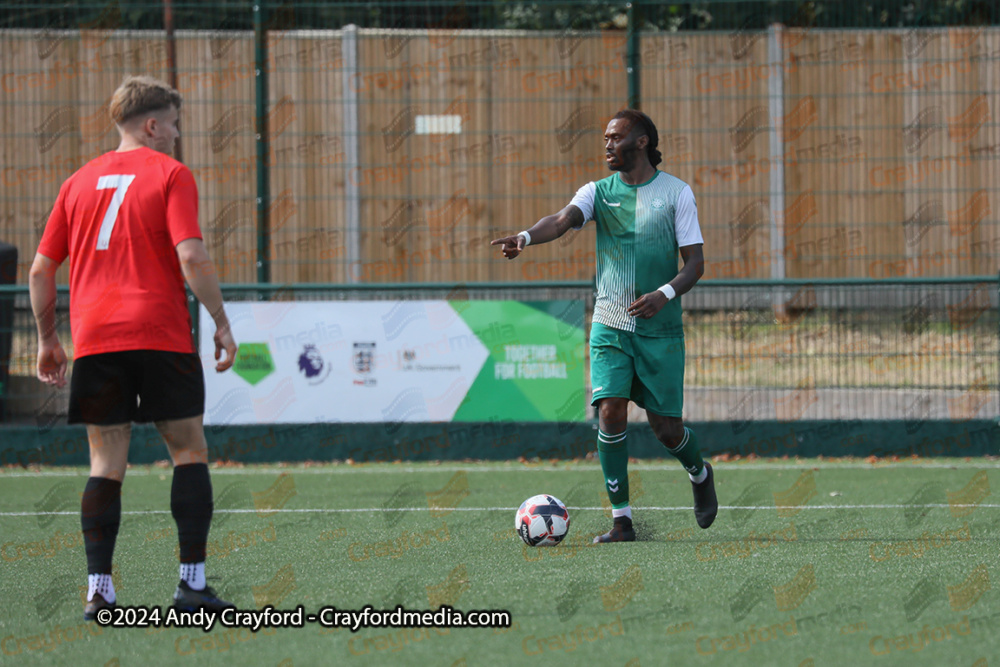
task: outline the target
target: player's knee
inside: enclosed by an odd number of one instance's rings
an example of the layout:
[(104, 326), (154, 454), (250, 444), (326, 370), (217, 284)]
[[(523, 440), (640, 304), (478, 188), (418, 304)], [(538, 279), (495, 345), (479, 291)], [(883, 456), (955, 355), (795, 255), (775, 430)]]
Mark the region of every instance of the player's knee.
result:
[(193, 446), (185, 447), (169, 447), (168, 449), (174, 466), (178, 466), (202, 463), (208, 464), (208, 455), (207, 446)]
[(610, 432), (617, 433), (625, 429), (627, 422), (627, 401), (610, 399), (603, 399), (599, 405), (599, 414), (602, 425), (602, 428), (609, 429)]
[(123, 482), (126, 470), (126, 467), (119, 467), (95, 465), (91, 465), (89, 473), (89, 477), (103, 478), (121, 482)]
[(659, 423), (655, 428), (656, 437), (662, 444), (671, 449), (678, 447), (682, 441), (684, 433), (683, 422), (679, 420), (670, 419)]

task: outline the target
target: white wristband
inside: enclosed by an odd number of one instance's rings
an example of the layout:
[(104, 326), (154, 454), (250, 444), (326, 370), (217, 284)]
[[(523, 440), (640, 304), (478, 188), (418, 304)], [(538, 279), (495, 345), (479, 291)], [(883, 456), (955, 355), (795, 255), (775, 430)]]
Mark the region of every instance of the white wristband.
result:
[(676, 295), (674, 288), (668, 283), (658, 289), (667, 297), (668, 301), (672, 300)]
[(517, 235), (525, 237), (525, 247), (531, 244), (531, 237), (528, 231), (522, 231)]

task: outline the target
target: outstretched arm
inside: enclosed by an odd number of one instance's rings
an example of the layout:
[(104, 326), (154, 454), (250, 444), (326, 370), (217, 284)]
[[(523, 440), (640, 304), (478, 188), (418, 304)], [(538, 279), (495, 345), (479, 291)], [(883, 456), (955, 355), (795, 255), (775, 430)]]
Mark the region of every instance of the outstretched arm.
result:
[(493, 240), (490, 245), (501, 245), (503, 255), (508, 259), (514, 259), (520, 254), (528, 243), (535, 244), (550, 242), (562, 236), (572, 227), (581, 227), (585, 221), (583, 213), (577, 206), (570, 204), (559, 212), (542, 218), (527, 230), (527, 238), (523, 232), (516, 235)]
[[(696, 245), (684, 246), (679, 249), (684, 262), (683, 266), (676, 276), (668, 284), (674, 293), (674, 298), (690, 291), (704, 273), (703, 244)], [(660, 288), (650, 293), (645, 294), (631, 304), (627, 311), (630, 316), (647, 319), (655, 316), (669, 300)]]

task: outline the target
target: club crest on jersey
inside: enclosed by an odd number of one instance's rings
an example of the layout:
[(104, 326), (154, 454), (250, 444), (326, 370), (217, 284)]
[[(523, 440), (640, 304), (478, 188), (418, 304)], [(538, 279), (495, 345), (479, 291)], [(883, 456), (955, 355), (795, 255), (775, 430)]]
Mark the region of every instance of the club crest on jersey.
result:
[(666, 204), (665, 200), (658, 197), (653, 199), (651, 203), (651, 207), (655, 210), (661, 210), (665, 208)]

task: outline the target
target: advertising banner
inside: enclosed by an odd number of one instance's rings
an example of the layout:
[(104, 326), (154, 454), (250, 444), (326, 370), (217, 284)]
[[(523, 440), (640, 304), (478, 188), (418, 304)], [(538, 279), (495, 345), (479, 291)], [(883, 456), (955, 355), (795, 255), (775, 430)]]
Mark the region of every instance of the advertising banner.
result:
[(214, 324), (204, 308), (200, 309), (199, 348), (205, 372), (207, 396), (205, 423), (209, 425), (241, 424), (341, 422), (548, 421), (581, 421), (585, 419), (583, 303), (579, 301), (518, 302), (510, 301), (441, 301), (231, 302), (225, 305), (239, 349), (233, 369), (221, 374), (214, 372)]

